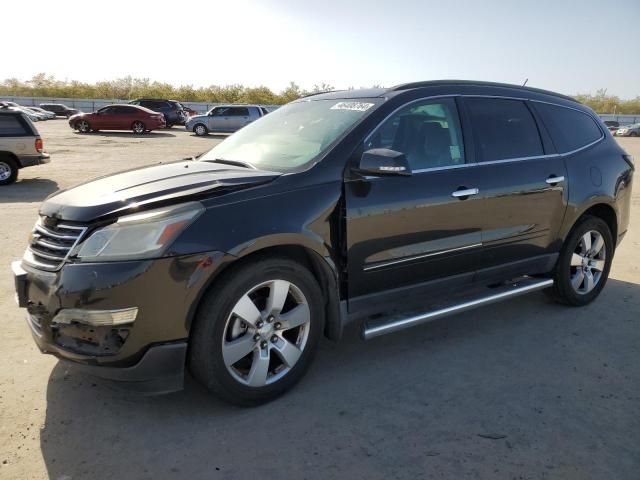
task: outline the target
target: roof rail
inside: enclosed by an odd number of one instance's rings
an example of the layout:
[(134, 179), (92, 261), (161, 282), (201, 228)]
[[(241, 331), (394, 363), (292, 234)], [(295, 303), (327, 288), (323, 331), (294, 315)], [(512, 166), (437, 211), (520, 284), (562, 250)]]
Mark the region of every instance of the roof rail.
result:
[(505, 83), (483, 81), (463, 80), (432, 80), (430, 81), (421, 81), (402, 84), (389, 88), (389, 91), (399, 91), (425, 87), (446, 86), (458, 85), (467, 86), (487, 86), (507, 88), (521, 90), (549, 95), (565, 99), (576, 103), (580, 103), (575, 98), (555, 92), (537, 88)]

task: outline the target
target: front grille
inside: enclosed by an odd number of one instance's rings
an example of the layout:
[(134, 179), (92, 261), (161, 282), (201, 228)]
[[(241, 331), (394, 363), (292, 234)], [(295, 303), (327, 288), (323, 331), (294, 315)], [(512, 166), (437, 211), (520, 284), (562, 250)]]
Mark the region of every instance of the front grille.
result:
[(85, 226), (73, 225), (66, 223), (56, 223), (47, 218), (39, 220), (36, 224), (32, 233), (29, 247), (28, 247), (24, 257), (25, 262), (37, 268), (53, 271), (59, 269), (68, 257), (72, 250), (82, 238), (87, 229)]

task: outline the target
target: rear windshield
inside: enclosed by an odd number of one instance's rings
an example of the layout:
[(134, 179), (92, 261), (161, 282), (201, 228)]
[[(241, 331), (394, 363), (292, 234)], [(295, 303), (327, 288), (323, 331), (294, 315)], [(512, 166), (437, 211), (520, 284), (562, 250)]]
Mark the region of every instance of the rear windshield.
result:
[(339, 138), (374, 109), (374, 107), (383, 100), (377, 99), (339, 100), (335, 99), (329, 100), (300, 101), (288, 104), (246, 126), (219, 144), (200, 158), (204, 161), (225, 160), (247, 163), (258, 169), (282, 172), (287, 172), (303, 169), (309, 166), (326, 151)]

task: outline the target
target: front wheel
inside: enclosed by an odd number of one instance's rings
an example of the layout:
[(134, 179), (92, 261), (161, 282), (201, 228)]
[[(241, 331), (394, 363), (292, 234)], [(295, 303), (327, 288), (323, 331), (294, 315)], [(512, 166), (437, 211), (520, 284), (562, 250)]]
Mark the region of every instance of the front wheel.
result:
[(89, 123), (85, 120), (81, 120), (77, 122), (76, 122), (75, 126), (77, 131), (81, 133), (88, 133), (91, 131), (91, 127)]
[(196, 135), (199, 136), (204, 136), (208, 134), (208, 130), (206, 126), (202, 124), (197, 124), (194, 128), (193, 130)]
[(302, 266), (288, 259), (275, 258), (257, 261), (243, 266), (225, 275), (204, 298), (198, 310), (190, 338), (189, 367), (194, 377), (220, 398), (228, 402), (243, 406), (252, 406), (267, 402), (284, 393), (300, 380), (311, 363), (323, 330), (324, 316), (322, 296), (318, 285), (311, 273)]
[(636, 137), (639, 135), (635, 132), (631, 132), (630, 135), (632, 137)]
[(146, 127), (144, 123), (140, 121), (135, 121), (132, 126), (132, 130), (134, 134), (142, 134), (146, 131)]
[(564, 245), (559, 258), (554, 276), (554, 285), (551, 289), (551, 294), (554, 299), (562, 303), (574, 306), (583, 306), (594, 300), (603, 289), (608, 277), (614, 252), (614, 243), (611, 232), (606, 222), (597, 217), (585, 216), (574, 228)]

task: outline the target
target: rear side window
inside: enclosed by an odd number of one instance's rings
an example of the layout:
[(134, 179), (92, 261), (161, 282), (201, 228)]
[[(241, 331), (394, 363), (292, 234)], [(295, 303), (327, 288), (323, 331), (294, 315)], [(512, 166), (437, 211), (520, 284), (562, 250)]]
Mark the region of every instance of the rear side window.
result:
[(544, 154), (541, 138), (535, 121), (531, 112), (523, 101), (491, 98), (469, 98), (465, 100), (472, 124), (476, 144), (479, 151), (479, 162), (539, 156)]
[(554, 144), (559, 153), (565, 153), (573, 151), (590, 144), (602, 138), (603, 134), (593, 118), (586, 114), (576, 110), (554, 105), (536, 102), (534, 106), (540, 115), (552, 138)]
[(229, 107), (224, 113), (225, 116), (249, 116), (249, 112), (248, 108), (244, 107)]
[(13, 115), (0, 115), (0, 137), (23, 136), (28, 135), (28, 133), (23, 125), (20, 121), (17, 116)]

